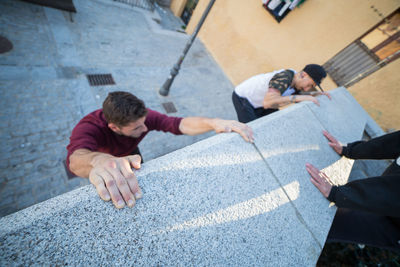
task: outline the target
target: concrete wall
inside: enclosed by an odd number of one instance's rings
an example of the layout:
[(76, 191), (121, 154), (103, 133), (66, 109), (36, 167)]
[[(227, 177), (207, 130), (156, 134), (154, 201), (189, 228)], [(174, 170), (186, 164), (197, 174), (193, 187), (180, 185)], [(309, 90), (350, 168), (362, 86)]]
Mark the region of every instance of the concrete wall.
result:
[[(293, 68), (299, 70), (307, 63), (316, 63), (323, 64), (383, 19), (373, 8), (377, 8), (385, 17), (399, 7), (399, 2), (395, 0), (354, 0), (350, 1), (342, 0), (331, 1), (317, 0), (306, 0), (304, 4), (292, 11), (279, 23), (261, 6), (261, 1), (220, 0), (216, 1), (199, 34), (200, 38), (230, 79), (235, 85), (256, 74), (282, 68)], [(374, 100), (369, 97), (369, 93), (362, 93), (360, 89), (351, 90), (363, 106), (368, 110), (373, 117), (384, 128), (399, 128), (398, 119), (381, 119), (398, 117), (400, 107), (385, 105), (391, 102), (393, 89), (400, 84), (399, 67), (392, 63), (372, 77), (365, 78), (363, 83), (358, 88), (377, 83), (390, 75), (394, 77), (380, 84), (379, 91), (383, 93), (379, 96), (386, 99), (370, 105)], [(200, 0), (187, 28), (187, 32), (192, 33), (209, 1), (205, 0)], [(328, 78), (323, 83), (324, 88), (333, 89), (337, 85)]]
[(310, 182), (304, 165), (309, 162), (324, 170), (336, 184), (346, 183), (354, 161), (339, 156), (329, 147), (321, 132), (326, 129), (344, 143), (361, 138), (368, 116), (346, 90), (342, 88), (332, 92), (333, 101), (320, 97), (321, 106), (303, 102), (250, 123), (255, 132), (255, 144), (246, 143), (235, 133), (217, 135), (144, 164), (141, 170), (136, 172), (144, 196), (133, 209), (116, 210), (111, 203), (100, 201), (93, 187), (89, 185), (0, 219), (0, 265), (74, 265), (104, 265), (178, 266), (196, 265), (259, 266), (315, 266), (323, 246), (335, 213), (335, 207), (329, 207), (329, 203)]
[(180, 17), (183, 11), (186, 4), (187, 0), (172, 0), (170, 8), (174, 15), (178, 17)]
[(365, 109), (379, 124), (385, 131), (392, 130), (399, 130), (400, 128), (400, 60), (397, 60), (382, 68), (349, 88), (350, 92)]

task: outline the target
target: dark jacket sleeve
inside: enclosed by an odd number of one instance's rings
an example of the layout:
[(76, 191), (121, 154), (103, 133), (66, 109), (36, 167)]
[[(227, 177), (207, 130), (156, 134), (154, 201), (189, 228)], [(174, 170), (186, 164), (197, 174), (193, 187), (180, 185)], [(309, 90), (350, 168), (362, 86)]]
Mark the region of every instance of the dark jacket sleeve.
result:
[(368, 141), (359, 141), (350, 143), (343, 147), (342, 155), (348, 158), (355, 159), (395, 159), (400, 156), (400, 131), (391, 133), (372, 139)]
[(328, 200), (335, 203), (338, 208), (347, 208), (356, 210), (360, 210), (373, 213), (387, 216), (400, 217), (400, 174), (396, 173), (395, 175), (391, 175), (369, 178), (350, 182), (345, 185), (332, 187)]

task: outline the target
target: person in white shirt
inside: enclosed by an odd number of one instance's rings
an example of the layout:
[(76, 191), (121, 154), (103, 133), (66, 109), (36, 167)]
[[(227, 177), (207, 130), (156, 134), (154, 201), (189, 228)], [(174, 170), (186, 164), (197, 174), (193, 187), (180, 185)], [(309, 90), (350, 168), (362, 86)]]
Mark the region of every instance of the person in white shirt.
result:
[[(308, 64), (302, 71), (298, 72), (291, 69), (283, 69), (264, 74), (260, 74), (247, 79), (236, 87), (232, 95), (232, 99), (238, 118), (240, 122), (246, 123), (279, 110), (279, 107), (292, 103), (307, 101), (311, 101), (318, 105), (320, 104), (315, 96), (322, 94), (326, 95), (330, 98), (329, 94), (324, 92), (320, 86), (321, 81), (326, 77), (326, 72), (322, 66), (315, 64)], [(318, 86), (322, 92), (318, 92), (314, 91), (315, 86)], [(301, 92), (311, 92), (307, 95), (299, 95)]]

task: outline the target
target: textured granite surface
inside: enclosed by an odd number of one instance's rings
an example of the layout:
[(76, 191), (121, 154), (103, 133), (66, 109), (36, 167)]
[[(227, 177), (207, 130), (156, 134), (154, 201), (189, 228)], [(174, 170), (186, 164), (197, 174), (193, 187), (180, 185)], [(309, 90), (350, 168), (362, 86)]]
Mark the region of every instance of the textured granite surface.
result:
[[(144, 265), (148, 266), (161, 265), (227, 265), (312, 266), (317, 261), (334, 215), (335, 208), (329, 208), (328, 203), (310, 182), (304, 166), (307, 161), (325, 169), (337, 183), (346, 182), (353, 161), (339, 158), (329, 147), (321, 132), (323, 127), (310, 106), (313, 103), (301, 103), (251, 123), (256, 135), (256, 145), (246, 143), (235, 133), (218, 135), (145, 163), (137, 173), (144, 195), (134, 208), (115, 209), (112, 204), (101, 201), (91, 185), (70, 192), (0, 219), (0, 265)], [(319, 113), (340, 110), (353, 110), (344, 102), (330, 102), (318, 108)], [(362, 129), (343, 127), (343, 138), (354, 136), (350, 131), (362, 132)], [(342, 90), (336, 90), (333, 97), (350, 97)], [(325, 122), (334, 127), (336, 116), (328, 116)]]
[[(41, 264), (79, 265), (89, 263), (95, 265), (119, 264), (124, 265), (228, 265), (279, 264), (291, 254), (291, 261), (299, 265), (309, 265), (314, 263), (318, 257), (320, 249), (305, 226), (297, 222), (296, 214), (283, 191), (265, 167), (265, 163), (253, 147), (234, 134), (220, 135), (163, 157), (144, 164), (138, 176), (145, 197), (132, 209), (127, 208), (118, 211), (110, 204), (100, 200), (91, 186), (85, 187), (6, 217), (1, 220), (1, 263), (11, 262), (24, 265)], [(298, 183), (294, 182), (283, 185), (295, 200), (298, 196)]]
[(361, 138), (365, 127), (368, 115), (365, 111), (355, 100), (351, 95), (343, 86), (331, 92), (332, 99), (330, 100), (325, 96), (318, 97), (321, 106), (309, 103), (307, 106), (312, 112), (323, 128), (329, 132), (344, 144)]
[[(341, 158), (330, 148), (326, 139), (322, 134), (322, 130), (327, 130), (340, 140), (358, 140), (362, 137), (362, 133), (367, 119), (361, 116), (357, 106), (352, 109), (353, 105), (344, 87), (332, 92), (332, 101), (324, 96), (319, 97), (320, 107), (312, 103), (300, 103), (272, 115), (268, 118), (258, 120), (250, 124), (257, 134), (255, 143), (265, 159), (267, 164), (282, 185), (295, 182), (299, 184), (299, 193), (297, 198), (292, 200), (295, 208), (301, 215), (304, 222), (312, 231), (321, 246), (325, 243), (326, 235), (329, 230), (334, 215), (336, 211), (335, 207), (328, 208), (329, 204), (310, 181), (310, 177), (305, 168), (305, 163), (311, 163), (319, 169), (323, 169), (335, 184), (345, 184), (351, 171), (353, 160)], [(354, 116), (359, 116), (358, 121)], [(355, 115), (347, 115), (347, 112)], [(354, 122), (349, 120), (354, 118)]]

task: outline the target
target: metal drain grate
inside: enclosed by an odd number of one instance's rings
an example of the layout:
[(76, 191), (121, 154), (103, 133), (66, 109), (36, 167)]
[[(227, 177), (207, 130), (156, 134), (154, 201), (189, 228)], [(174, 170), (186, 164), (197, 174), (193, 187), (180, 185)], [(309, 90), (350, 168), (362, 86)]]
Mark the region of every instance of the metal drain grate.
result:
[(177, 111), (177, 110), (172, 102), (165, 102), (167, 103), (162, 103), (162, 105), (167, 113), (176, 113)]
[(87, 75), (86, 75), (89, 82), (91, 86), (112, 85), (116, 84), (111, 74), (89, 74)]

